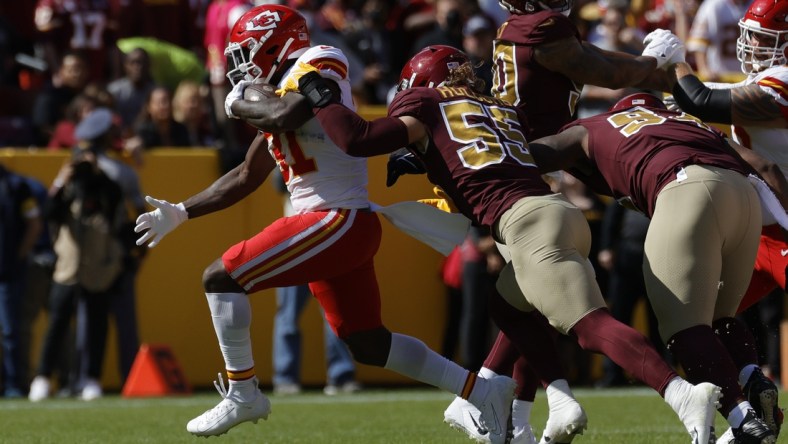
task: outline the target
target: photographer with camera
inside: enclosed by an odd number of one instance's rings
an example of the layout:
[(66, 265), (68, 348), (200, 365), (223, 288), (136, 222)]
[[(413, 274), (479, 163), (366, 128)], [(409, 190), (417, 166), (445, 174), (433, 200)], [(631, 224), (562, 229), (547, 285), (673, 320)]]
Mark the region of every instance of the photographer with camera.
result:
[(127, 219), (122, 188), (99, 168), (97, 147), (90, 142), (93, 125), (83, 126), (76, 131), (80, 141), (74, 150), (71, 160), (63, 165), (50, 190), (50, 202), (44, 214), (55, 234), (54, 249), (57, 255), (50, 298), (50, 317), (42, 349), (36, 378), (31, 385), (29, 397), (31, 401), (38, 401), (50, 396), (50, 378), (60, 354), (77, 304), (85, 308), (86, 324), (83, 343), (87, 378), (82, 388), (81, 399), (91, 400), (102, 396), (100, 380), (107, 333), (109, 309), (113, 288), (122, 272), (124, 255), (122, 228)]

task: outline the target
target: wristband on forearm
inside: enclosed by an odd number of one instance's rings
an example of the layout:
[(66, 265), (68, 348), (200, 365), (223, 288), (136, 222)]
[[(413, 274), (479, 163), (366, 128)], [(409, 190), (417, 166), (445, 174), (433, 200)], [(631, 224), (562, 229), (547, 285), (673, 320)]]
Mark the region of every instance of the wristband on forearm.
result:
[(703, 84), (698, 78), (693, 75), (688, 75), (683, 77), (679, 78), (673, 89), (673, 95), (676, 101), (683, 111), (688, 113), (705, 121), (727, 124), (732, 123), (731, 102), (731, 90), (726, 90), (710, 89)]
[(334, 95), (328, 81), (316, 72), (312, 71), (305, 74), (299, 79), (298, 84), (299, 90), (307, 99), (314, 108), (322, 108), (335, 100)]

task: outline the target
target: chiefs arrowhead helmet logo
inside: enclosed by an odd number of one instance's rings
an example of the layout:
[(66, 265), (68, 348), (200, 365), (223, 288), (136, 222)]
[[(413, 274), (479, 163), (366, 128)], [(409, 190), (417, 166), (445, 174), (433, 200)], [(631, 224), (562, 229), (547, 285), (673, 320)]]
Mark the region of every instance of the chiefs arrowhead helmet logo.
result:
[(263, 31), (273, 29), (277, 27), (277, 25), (281, 20), (279, 13), (275, 11), (266, 10), (252, 19), (246, 24), (246, 31)]

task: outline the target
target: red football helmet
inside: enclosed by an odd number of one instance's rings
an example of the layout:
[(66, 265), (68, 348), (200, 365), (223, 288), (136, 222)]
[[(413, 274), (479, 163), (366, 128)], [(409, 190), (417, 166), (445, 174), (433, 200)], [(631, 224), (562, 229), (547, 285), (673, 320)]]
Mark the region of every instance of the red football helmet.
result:
[(512, 13), (519, 14), (528, 14), (536, 12), (540, 10), (550, 10), (561, 13), (566, 16), (568, 16), (573, 6), (574, 0), (499, 0), (499, 4), (505, 9)]
[(758, 72), (770, 67), (788, 63), (788, 0), (755, 0), (739, 22), (740, 36), (737, 42), (737, 58), (741, 63), (743, 73)]
[(401, 73), (397, 91), (400, 91), (414, 87), (437, 87), (442, 85), (452, 70), (458, 68), (466, 63), (470, 63), (468, 56), (463, 52), (451, 46), (439, 45), (432, 45), (421, 50), (406, 63)]
[(661, 99), (654, 95), (647, 93), (636, 93), (627, 96), (621, 99), (612, 106), (609, 110), (609, 112), (614, 112), (626, 110), (638, 106), (649, 108), (668, 109)]
[(227, 76), (234, 86), (241, 78), (252, 81), (260, 79), (267, 84), (275, 74), (282, 66), (282, 62), (286, 59), (299, 56), (310, 46), (310, 38), (304, 17), (295, 10), (286, 6), (273, 4), (265, 4), (251, 9), (241, 16), (233, 26), (230, 32), (228, 45), (225, 51), (229, 64)]

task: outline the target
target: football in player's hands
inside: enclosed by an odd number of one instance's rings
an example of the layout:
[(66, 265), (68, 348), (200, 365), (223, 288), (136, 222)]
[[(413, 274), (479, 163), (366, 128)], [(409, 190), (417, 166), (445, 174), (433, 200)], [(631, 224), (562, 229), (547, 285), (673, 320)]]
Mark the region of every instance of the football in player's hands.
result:
[(262, 100), (262, 98), (267, 97), (276, 97), (277, 95), (275, 92), (275, 87), (269, 84), (263, 83), (255, 83), (247, 86), (244, 90), (244, 94), (243, 96), (244, 100), (254, 102)]

